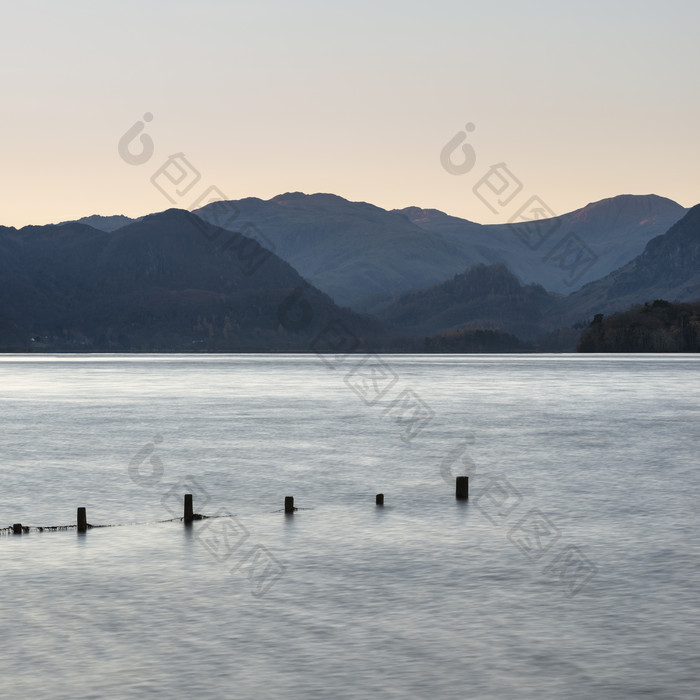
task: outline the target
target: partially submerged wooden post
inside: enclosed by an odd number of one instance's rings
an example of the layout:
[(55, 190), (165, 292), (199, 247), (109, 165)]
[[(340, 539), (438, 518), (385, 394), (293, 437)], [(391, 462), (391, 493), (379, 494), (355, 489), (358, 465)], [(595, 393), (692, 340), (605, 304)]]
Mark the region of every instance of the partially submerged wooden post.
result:
[(376, 495), (376, 505), (381, 506), (385, 505), (384, 504), (384, 495), (385, 494), (381, 493)]
[(468, 476), (456, 476), (456, 500), (468, 500)]
[(77, 510), (77, 529), (78, 533), (87, 531), (87, 524), (86, 507), (79, 507)]
[(17, 524), (13, 524), (13, 534), (17, 535), (22, 534), (23, 530), (21, 523), (15, 523)]
[(187, 524), (192, 523), (194, 519), (193, 502), (193, 498), (192, 494), (185, 494), (184, 499), (184, 522)]
[(284, 507), (285, 513), (294, 513), (295, 509), (294, 504), (294, 497), (290, 496), (286, 496), (288, 497), (285, 497), (285, 505)]

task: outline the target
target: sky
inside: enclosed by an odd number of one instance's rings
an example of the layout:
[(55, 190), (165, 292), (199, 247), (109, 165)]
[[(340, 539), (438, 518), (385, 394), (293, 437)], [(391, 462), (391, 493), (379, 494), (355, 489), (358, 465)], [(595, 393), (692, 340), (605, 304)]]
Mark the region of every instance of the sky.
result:
[(700, 202), (697, 168), (700, 161), (700, 40), (700, 4), (697, 0), (552, 2), (385, 1), (334, 3), (306, 0), (292, 2), (166, 1), (1, 0), (0, 84), (2, 95), (0, 226), (55, 223), (93, 214), (137, 216), (175, 206), (188, 209), (216, 198), (271, 197), (284, 192), (328, 192), (388, 209), (419, 205), (487, 224), (510, 220), (534, 196), (547, 214), (561, 214), (618, 194), (659, 194), (689, 207)]

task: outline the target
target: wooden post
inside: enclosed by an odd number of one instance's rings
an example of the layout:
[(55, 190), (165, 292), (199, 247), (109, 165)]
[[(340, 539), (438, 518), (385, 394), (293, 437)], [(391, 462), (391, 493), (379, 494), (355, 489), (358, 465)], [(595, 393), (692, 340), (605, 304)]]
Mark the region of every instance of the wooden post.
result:
[(17, 535), (21, 535), (23, 531), (21, 523), (15, 523), (17, 524), (13, 524), (13, 534)]
[(294, 504), (294, 499), (292, 496), (289, 496), (285, 497), (285, 513), (294, 513), (295, 509)]
[(79, 507), (77, 510), (77, 530), (80, 534), (87, 531), (87, 524), (86, 507)]
[(456, 500), (468, 500), (468, 476), (456, 476)]
[(184, 499), (184, 522), (187, 524), (192, 523), (194, 518), (193, 503), (193, 498), (192, 494), (185, 494)]
[(384, 504), (384, 495), (385, 494), (381, 493), (376, 495), (376, 505), (381, 506), (385, 505)]

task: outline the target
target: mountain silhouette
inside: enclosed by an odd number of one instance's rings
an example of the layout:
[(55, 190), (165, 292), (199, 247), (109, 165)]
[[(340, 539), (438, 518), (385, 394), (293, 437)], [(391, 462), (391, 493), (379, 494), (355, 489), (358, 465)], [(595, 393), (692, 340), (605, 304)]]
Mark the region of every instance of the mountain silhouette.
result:
[(311, 339), (332, 320), (340, 320), (360, 335), (375, 330), (372, 322), (346, 309), (338, 308), (330, 298), (302, 279), (292, 267), (252, 239), (222, 230), (183, 210), (170, 209), (106, 233), (80, 223), (0, 230), (0, 304), (0, 345), (24, 347), (30, 337), (34, 347), (129, 350), (252, 350), (307, 349)]
[[(665, 232), (686, 213), (685, 209), (672, 200), (654, 195), (621, 195), (593, 203), (567, 214), (530, 223), (518, 222), (512, 224), (482, 225), (449, 216), (436, 210), (423, 210), (412, 208), (402, 210), (414, 223), (431, 232), (448, 236), (455, 240), (467, 240), (472, 242), (486, 259), (474, 262), (503, 262), (524, 283), (540, 284), (550, 291), (568, 294), (589, 282), (602, 277), (628, 262), (642, 252), (646, 243), (654, 237)], [(574, 257), (565, 255), (566, 247), (583, 251), (580, 265), (572, 265)]]
[(528, 340), (575, 324), (583, 325), (597, 314), (604, 314), (655, 299), (689, 302), (700, 299), (700, 205), (696, 205), (665, 233), (649, 241), (641, 254), (617, 270), (567, 296), (547, 292), (541, 285), (524, 285), (501, 263), (492, 266), (478, 265), (440, 284), (402, 295), (380, 313), (379, 318), (393, 329), (406, 335), (431, 334), (474, 328), (500, 330)]
[(688, 302), (700, 300), (700, 205), (695, 205), (664, 234), (649, 241), (641, 254), (623, 266), (601, 279), (591, 283), (569, 296), (563, 304), (562, 320), (627, 309), (631, 305), (659, 299), (671, 301)]
[[(213, 203), (196, 213), (173, 209), (132, 220), (125, 217), (92, 217), (50, 226), (0, 227), (0, 347), (43, 350), (305, 351), (330, 324), (350, 335), (354, 347), (421, 349), (426, 336), (440, 336), (430, 348), (519, 347), (512, 339), (491, 332), (514, 335), (530, 344), (545, 334), (555, 334), (554, 347), (573, 349), (576, 334), (597, 314), (606, 314), (656, 299), (686, 302), (700, 300), (700, 205), (689, 210), (665, 232), (646, 242), (641, 253), (610, 273), (567, 295), (549, 291), (541, 284), (523, 282), (496, 254), (501, 239), (523, 248), (512, 227), (484, 227), (434, 211), (412, 208), (396, 213), (331, 195), (291, 193), (265, 201), (257, 199)], [(561, 218), (576, 228), (573, 252), (564, 249), (553, 269), (561, 276), (567, 256), (578, 256), (585, 225), (589, 244), (597, 240), (602, 251), (605, 235), (621, 250), (610, 230), (625, 231), (636, 246), (662, 221), (686, 210), (664, 198), (623, 196), (595, 203)], [(336, 304), (327, 288), (343, 299), (364, 299), (377, 316), (373, 319)], [(301, 275), (283, 256), (299, 261), (312, 275)], [(493, 239), (486, 248), (481, 238), (486, 230)], [(323, 291), (314, 284), (313, 276), (326, 284)], [(422, 226), (441, 228), (441, 233), (426, 231)], [(552, 220), (542, 220), (536, 226), (549, 226)], [(226, 229), (204, 219), (226, 223)], [(469, 264), (472, 253), (480, 260)]]

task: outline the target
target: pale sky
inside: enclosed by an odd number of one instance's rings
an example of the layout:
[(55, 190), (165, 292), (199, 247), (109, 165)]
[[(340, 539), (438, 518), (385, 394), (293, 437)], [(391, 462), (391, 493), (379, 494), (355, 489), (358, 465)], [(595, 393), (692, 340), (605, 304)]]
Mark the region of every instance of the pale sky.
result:
[[(232, 199), (254, 196), (266, 199), (285, 191), (326, 192), (392, 209), (416, 204), (484, 223), (506, 221), (528, 197), (538, 195), (556, 215), (617, 194), (660, 194), (688, 207), (700, 202), (698, 167), (700, 163), (700, 3), (696, 0), (551, 2), (383, 1), (336, 3), (307, 0), (292, 2), (158, 1), (2, 0), (1, 86), (2, 100), (0, 225), (18, 226), (56, 222), (92, 214), (136, 216), (174, 206), (150, 181), (169, 156), (181, 152), (202, 177), (174, 204), (186, 208), (212, 185)], [(497, 163), (504, 163), (522, 185), (517, 197), (493, 213), (472, 191), (477, 182)], [(128, 165), (118, 154), (119, 139), (148, 112), (154, 116), (142, 132), (152, 139), (154, 154), (141, 165)], [(462, 175), (449, 174), (441, 164), (442, 149), (460, 130), (474, 149), (474, 166)], [(451, 162), (464, 161), (459, 148)]]

